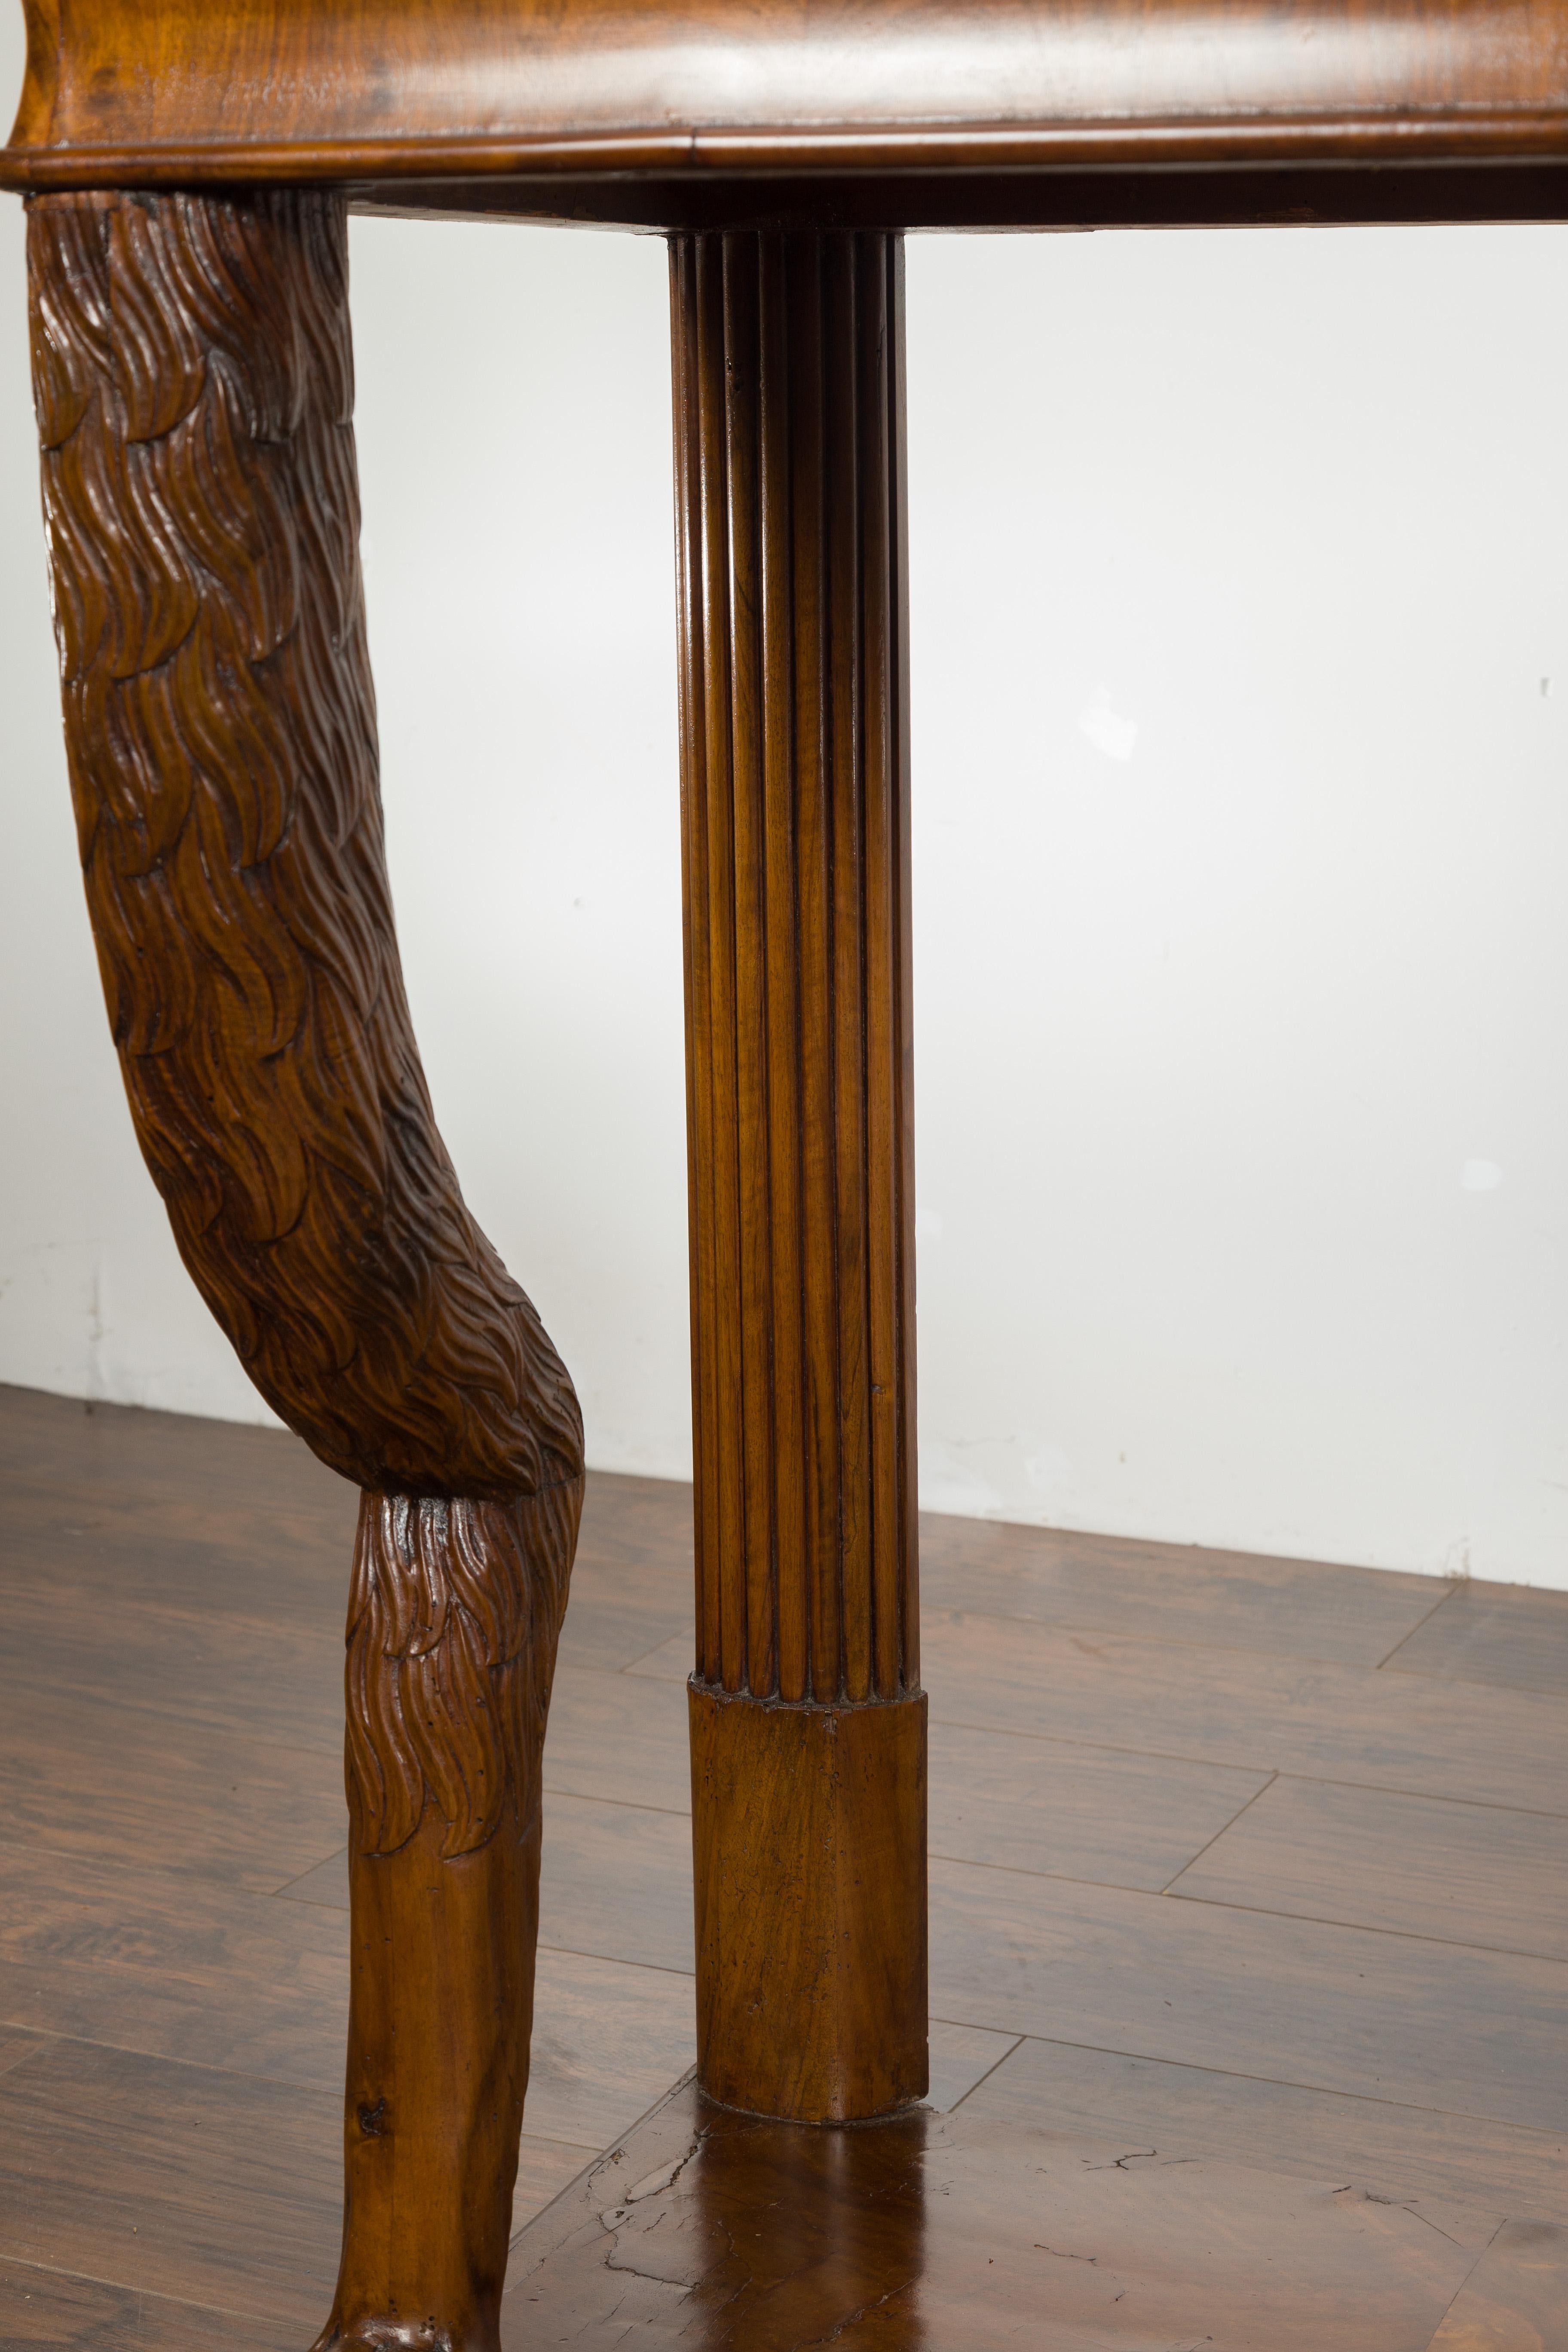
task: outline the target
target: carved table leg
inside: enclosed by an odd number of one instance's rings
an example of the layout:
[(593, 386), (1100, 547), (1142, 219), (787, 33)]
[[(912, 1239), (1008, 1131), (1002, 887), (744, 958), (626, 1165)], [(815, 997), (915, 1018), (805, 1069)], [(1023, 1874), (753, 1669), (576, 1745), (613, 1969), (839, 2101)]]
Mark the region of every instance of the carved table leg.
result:
[(700, 2079), (710, 2096), (768, 2115), (807, 2119), (872, 2116), (926, 2090), (925, 1707), (918, 1670), (902, 368), (902, 242), (893, 235), (695, 235), (671, 241), (680, 593), (699, 1661), (691, 1689)]
[(343, 202), (310, 192), (249, 197), (71, 195), (34, 200), (28, 226), (33, 353), (69, 762), (88, 897), (111, 1024), (138, 1136), (188, 1269), (265, 1398), (326, 1462), (364, 1488), (350, 1611), (347, 1685), (353, 1957), (343, 2263), (322, 2346), (495, 2352), (528, 2055), (537, 1911), (540, 1750), (582, 1495), (581, 1423), (570, 1382), (533, 1309), (468, 1215), (434, 1122), (404, 999), (383, 851), (374, 709), (360, 580)]
[(345, 2135), (346, 2231), (336, 2305), (322, 2345), (363, 2340), (354, 2330), (395, 2314), (410, 2323), (438, 2314), (455, 2347), (492, 2343), (503, 2279), (528, 2065), (538, 1913), (541, 1748), (565, 1573), (575, 1534), (579, 1489), (573, 1484), (509, 1507), (365, 1496), (362, 1508), (350, 1617), (348, 1768), (353, 1960)]

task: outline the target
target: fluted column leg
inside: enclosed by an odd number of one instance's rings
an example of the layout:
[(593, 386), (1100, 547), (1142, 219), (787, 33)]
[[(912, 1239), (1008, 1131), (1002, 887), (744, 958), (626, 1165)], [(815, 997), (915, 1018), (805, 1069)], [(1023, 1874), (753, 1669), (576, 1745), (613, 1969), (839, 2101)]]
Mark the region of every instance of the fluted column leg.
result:
[(691, 1706), (700, 2081), (712, 2097), (762, 2113), (816, 2120), (870, 2116), (920, 2096), (926, 2087), (925, 1701), (920, 1689), (916, 1562), (909, 845), (904, 569), (901, 240), (887, 234), (701, 235), (672, 240), (672, 289), (679, 564), (698, 1617)]

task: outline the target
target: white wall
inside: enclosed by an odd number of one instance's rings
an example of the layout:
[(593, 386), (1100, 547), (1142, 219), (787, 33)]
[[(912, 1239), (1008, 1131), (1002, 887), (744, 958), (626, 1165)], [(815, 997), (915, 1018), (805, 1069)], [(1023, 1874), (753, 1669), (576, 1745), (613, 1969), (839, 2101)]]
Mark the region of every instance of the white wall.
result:
[[(1544, 230), (920, 240), (910, 251), (922, 1458), (935, 1507), (1182, 1539), (1568, 1585), (1568, 924), (1563, 919), (1568, 785), (1568, 233)], [(684, 1475), (689, 1462), (665, 264), (652, 240), (365, 221), (353, 229), (367, 567), (395, 887), (414, 1005), (441, 1119), (477, 1212), (539, 1302), (580, 1383), (595, 1464)], [(0, 209), (0, 1379), (234, 1417), (266, 1417), (184, 1280), (133, 1147), (98, 997), (60, 755), (27, 398), (20, 208)], [(0, 89), (19, 79), (19, 45), (0, 14)]]
[(930, 1498), (1019, 1517), (1372, 1562), (1568, 1584), (1568, 232), (1553, 229), (931, 240), (910, 267), (915, 742), (922, 1431)]

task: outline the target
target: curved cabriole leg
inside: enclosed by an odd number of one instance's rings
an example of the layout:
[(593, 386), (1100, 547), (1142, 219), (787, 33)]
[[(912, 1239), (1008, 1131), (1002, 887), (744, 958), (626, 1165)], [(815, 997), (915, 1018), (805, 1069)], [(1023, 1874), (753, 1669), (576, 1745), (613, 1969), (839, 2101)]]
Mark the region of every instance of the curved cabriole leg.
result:
[(33, 201), (28, 256), (35, 376), (70, 772), (89, 908), (111, 1024), (139, 1139), (189, 1271), (263, 1396), (327, 1463), (364, 1489), (349, 1615), (347, 1688), (353, 1955), (343, 2265), (322, 2346), (495, 2352), (527, 2064), (537, 1913), (541, 1745), (583, 1490), (581, 1422), (570, 1381), (534, 1311), (468, 1214), (434, 1123), (403, 992), (386, 876), (360, 569), (343, 203), (336, 196), (283, 191), (246, 198), (86, 194)]

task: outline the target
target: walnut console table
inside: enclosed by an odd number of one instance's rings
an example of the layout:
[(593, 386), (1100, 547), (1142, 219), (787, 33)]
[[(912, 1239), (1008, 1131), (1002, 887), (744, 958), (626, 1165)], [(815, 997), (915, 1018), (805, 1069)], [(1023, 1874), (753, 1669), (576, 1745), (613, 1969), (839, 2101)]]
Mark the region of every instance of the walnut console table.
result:
[(0, 184), (27, 194), (35, 374), (72, 790), (104, 990), (139, 1138), (192, 1275), (267, 1401), (363, 1495), (349, 1607), (347, 1702), (353, 1941), (343, 2267), (321, 2345), (494, 2352), (528, 2057), (539, 1862), (539, 1754), (583, 1486), (581, 1424), (570, 1381), (535, 1313), (468, 1215), (433, 1122), (402, 991), (383, 849), (360, 566), (346, 267), (349, 209), (595, 222), (670, 238), (679, 596), (698, 1632), (691, 1695), (700, 2085), (725, 2106), (805, 2123), (892, 2117), (925, 2091), (924, 1740), (916, 1579), (902, 238), (905, 229), (1568, 218), (1568, 0), (27, 0), (28, 73)]

